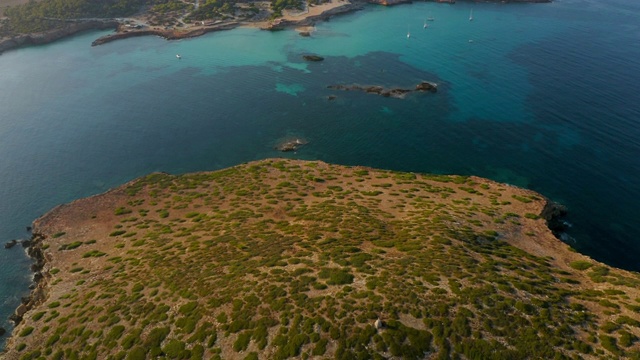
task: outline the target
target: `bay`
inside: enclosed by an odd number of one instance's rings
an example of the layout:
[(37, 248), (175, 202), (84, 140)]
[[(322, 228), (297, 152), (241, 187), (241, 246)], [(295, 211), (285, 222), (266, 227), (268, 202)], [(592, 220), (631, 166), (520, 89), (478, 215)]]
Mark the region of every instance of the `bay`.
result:
[[(281, 156), (408, 171), (477, 175), (530, 188), (570, 207), (570, 227), (565, 240), (579, 251), (614, 266), (639, 271), (640, 167), (640, 5), (630, 0), (598, 1), (570, 0), (544, 4), (454, 4), (417, 3), (389, 8), (374, 6), (318, 24), (310, 39), (301, 37), (295, 31), (269, 32), (246, 28), (210, 34), (199, 38), (169, 42), (156, 37), (134, 38), (91, 48), (90, 42), (104, 33), (87, 33), (48, 45), (11, 51), (0, 56), (0, 242), (29, 237), (26, 227), (31, 221), (58, 204), (98, 193), (155, 170), (176, 173), (218, 169), (253, 160)], [(20, 247), (0, 251), (0, 327), (12, 328), (7, 319), (28, 291), (30, 262)], [(412, 94), (402, 100), (355, 92), (338, 92), (326, 88), (333, 83), (411, 87), (423, 80), (439, 83), (438, 94)], [(273, 148), (280, 140), (301, 137), (310, 142), (296, 153), (282, 154)], [(308, 52), (326, 57), (322, 63), (307, 63), (301, 57)], [(436, 18), (426, 30), (422, 26), (427, 15)], [(472, 8), (475, 21), (467, 21)]]

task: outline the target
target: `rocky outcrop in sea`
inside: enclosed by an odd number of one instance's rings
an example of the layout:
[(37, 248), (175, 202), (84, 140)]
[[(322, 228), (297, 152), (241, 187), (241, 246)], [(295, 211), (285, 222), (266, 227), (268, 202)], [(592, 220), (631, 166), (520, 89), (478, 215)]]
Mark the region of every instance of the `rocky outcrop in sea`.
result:
[(421, 82), (412, 89), (410, 88), (387, 88), (378, 85), (368, 86), (363, 86), (355, 84), (349, 85), (343, 85), (341, 84), (328, 86), (328, 89), (350, 91), (362, 91), (366, 93), (375, 94), (385, 97), (404, 98), (408, 93), (417, 92), (426, 92), (437, 93), (437, 84), (429, 82)]

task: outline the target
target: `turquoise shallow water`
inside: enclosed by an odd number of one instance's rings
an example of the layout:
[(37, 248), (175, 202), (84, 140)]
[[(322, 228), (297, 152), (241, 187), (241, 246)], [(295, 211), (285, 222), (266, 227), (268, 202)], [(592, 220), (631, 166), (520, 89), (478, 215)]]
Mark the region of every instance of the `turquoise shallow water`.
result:
[[(571, 211), (567, 241), (580, 251), (613, 265), (640, 271), (640, 230), (635, 227), (640, 216), (640, 36), (640, 4), (630, 0), (598, 1), (573, 0), (531, 5), (418, 3), (390, 8), (375, 7), (320, 23), (311, 38), (301, 38), (293, 30), (273, 33), (249, 29), (237, 29), (173, 43), (153, 37), (124, 40), (92, 48), (89, 44), (102, 33), (88, 33), (49, 45), (7, 52), (0, 59), (0, 242), (29, 236), (24, 227), (55, 205), (97, 193), (155, 170), (175, 173), (217, 169), (257, 159), (282, 155), (272, 148), (281, 139), (301, 136), (311, 142), (299, 152), (283, 156), (410, 171), (479, 175), (533, 189), (567, 205)], [(28, 291), (30, 262), (19, 247), (0, 251), (0, 326), (11, 327), (5, 320)], [(438, 94), (413, 94), (403, 100), (382, 98), (362, 93), (329, 91), (327, 85), (356, 83), (408, 87), (425, 80), (439, 83)], [(305, 63), (300, 55), (314, 52), (327, 58), (321, 63)], [(428, 29), (422, 29), (426, 16), (436, 17)], [(467, 21), (472, 8), (475, 21)]]

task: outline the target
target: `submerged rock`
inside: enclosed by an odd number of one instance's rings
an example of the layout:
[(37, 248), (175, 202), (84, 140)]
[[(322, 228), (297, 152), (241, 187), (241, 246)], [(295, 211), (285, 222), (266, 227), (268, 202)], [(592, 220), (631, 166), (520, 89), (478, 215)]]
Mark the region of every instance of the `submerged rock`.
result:
[(420, 84), (416, 85), (416, 91), (429, 91), (433, 93), (437, 92), (437, 84), (428, 82), (421, 82)]
[(324, 59), (323, 57), (315, 55), (303, 55), (303, 59), (309, 61), (316, 62), (323, 61)]
[(15, 240), (8, 241), (10, 242), (5, 243), (4, 247), (7, 249), (9, 249), (15, 246), (18, 242), (18, 241), (14, 239)]
[(297, 139), (288, 140), (279, 144), (275, 148), (280, 151), (285, 152), (297, 151), (299, 148), (307, 144), (308, 143), (307, 141), (302, 139), (296, 138)]
[(355, 84), (349, 85), (345, 85), (341, 84), (328, 86), (329, 89), (349, 91), (363, 91), (367, 93), (379, 95), (385, 97), (404, 98), (406, 94), (413, 92), (427, 92), (437, 93), (437, 84), (429, 82), (422, 82), (417, 84), (414, 89), (396, 88), (386, 88), (382, 86), (376, 85), (363, 86)]

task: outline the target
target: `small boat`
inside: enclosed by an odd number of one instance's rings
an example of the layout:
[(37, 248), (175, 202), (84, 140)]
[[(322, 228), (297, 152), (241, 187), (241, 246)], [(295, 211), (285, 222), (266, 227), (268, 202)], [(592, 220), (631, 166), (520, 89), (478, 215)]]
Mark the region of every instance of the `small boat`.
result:
[(181, 59), (181, 55), (177, 54), (176, 53), (176, 58), (179, 59)]
[(429, 17), (428, 16), (427, 21), (434, 21), (435, 20), (434, 17)]
[(424, 29), (428, 28), (428, 25), (426, 19), (423, 25), (423, 29)]
[(470, 11), (469, 21), (473, 21), (473, 10)]
[(407, 39), (409, 39), (411, 35), (410, 32), (409, 28), (408, 26)]

